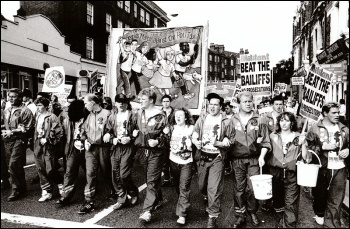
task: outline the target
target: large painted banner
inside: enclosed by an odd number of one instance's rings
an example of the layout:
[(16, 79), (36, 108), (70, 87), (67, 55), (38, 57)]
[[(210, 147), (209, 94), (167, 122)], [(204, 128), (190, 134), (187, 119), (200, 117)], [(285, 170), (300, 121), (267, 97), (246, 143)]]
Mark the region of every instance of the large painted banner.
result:
[(171, 96), (173, 100), (172, 106), (177, 107), (184, 107), (190, 110), (192, 114), (200, 114), (205, 94), (204, 86), (205, 87), (207, 64), (207, 45), (208, 31), (207, 27), (201, 26), (195, 27), (159, 28), (140, 29), (122, 28), (113, 28), (109, 40), (107, 64), (107, 71), (105, 87), (106, 95), (114, 99), (116, 93), (123, 93), (130, 97), (135, 96), (135, 102), (137, 102), (139, 92), (144, 88), (155, 88), (157, 95), (157, 100), (156, 105), (161, 105), (161, 97), (166, 94)]
[(224, 80), (220, 81), (209, 81), (207, 82), (206, 91), (206, 95), (210, 93), (216, 93), (223, 97), (225, 101), (230, 101), (232, 100), (232, 96), (236, 87), (236, 85), (234, 81)]
[(303, 99), (301, 105), (300, 114), (305, 117), (309, 118), (315, 121), (317, 121), (321, 113), (322, 107), (324, 103), (325, 99), (331, 83), (331, 78), (333, 77), (333, 73), (318, 67), (315, 67), (309, 71), (307, 76), (305, 80), (304, 89)]
[(241, 91), (251, 91), (255, 95), (270, 95), (271, 89), (271, 82), (272, 78), (271, 76), (270, 65), (269, 54), (263, 55), (254, 55), (244, 54), (240, 56), (241, 81)]

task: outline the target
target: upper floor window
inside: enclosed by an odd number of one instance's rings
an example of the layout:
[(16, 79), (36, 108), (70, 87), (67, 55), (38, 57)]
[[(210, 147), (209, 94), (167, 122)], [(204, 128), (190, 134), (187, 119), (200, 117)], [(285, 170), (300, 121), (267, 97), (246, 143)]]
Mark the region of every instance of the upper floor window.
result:
[(93, 25), (93, 5), (89, 3), (87, 3), (87, 22), (92, 25)]
[(140, 20), (141, 22), (145, 22), (145, 12), (143, 8), (140, 8)]
[(119, 19), (117, 22), (117, 27), (119, 28), (123, 28), (123, 24)]
[(124, 4), (125, 4), (124, 7), (125, 11), (129, 13), (130, 13), (130, 1), (125, 1)]
[(123, 1), (117, 1), (117, 3), (118, 7), (123, 8)]
[(212, 61), (212, 55), (209, 55), (209, 61)]
[(93, 59), (94, 56), (92, 55), (94, 54), (93, 51), (93, 39), (88, 37), (87, 36), (86, 43), (86, 57), (89, 59)]
[(134, 5), (134, 10), (133, 8), (134, 12), (134, 17), (137, 18), (138, 16), (138, 6), (135, 2)]
[(227, 69), (226, 68), (224, 69), (225, 75), (227, 75)]
[(227, 63), (227, 59), (225, 59), (225, 65), (227, 65), (228, 61)]
[(111, 31), (111, 15), (107, 13), (106, 14), (106, 31), (109, 32)]
[(231, 59), (231, 66), (234, 66), (234, 61), (235, 60)]
[(150, 25), (150, 15), (147, 11), (145, 14), (146, 18), (145, 16), (146, 22), (147, 23), (145, 24)]
[(158, 18), (155, 17), (154, 20), (154, 28), (157, 28), (158, 26)]

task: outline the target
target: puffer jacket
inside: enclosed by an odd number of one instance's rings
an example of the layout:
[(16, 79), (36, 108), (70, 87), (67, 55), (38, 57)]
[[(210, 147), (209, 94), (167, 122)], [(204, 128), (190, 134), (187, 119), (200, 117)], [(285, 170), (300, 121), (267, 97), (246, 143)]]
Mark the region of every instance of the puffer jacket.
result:
[[(321, 161), (322, 167), (321, 166), (322, 169), (327, 168), (328, 162), (328, 150), (322, 150), (322, 145), (324, 141), (328, 140), (329, 133), (323, 123), (323, 120), (320, 120), (310, 128), (310, 129), (307, 133), (306, 138), (308, 145), (308, 149), (309, 149), (315, 152), (319, 157)], [(339, 138), (341, 138), (341, 142), (344, 143), (340, 146), (340, 150), (344, 149), (349, 148), (349, 130), (346, 126), (339, 122), (338, 124), (340, 132)], [(345, 160), (345, 164), (348, 169), (349, 167), (349, 155)], [(316, 164), (320, 163), (317, 161), (315, 161)], [(325, 136), (327, 136), (327, 140), (326, 138)]]
[(102, 109), (101, 110), (94, 112), (94, 111), (89, 114), (84, 123), (82, 126), (82, 136), (81, 140), (84, 141), (87, 139), (90, 144), (104, 145), (103, 144), (103, 137), (105, 130), (105, 129), (110, 112), (108, 110)]
[[(259, 116), (257, 113), (254, 113), (251, 119), (249, 120), (245, 130), (239, 116), (239, 114), (235, 114), (231, 119), (233, 127), (236, 131), (236, 135), (235, 140), (233, 147), (230, 148), (229, 153), (231, 153), (233, 158), (250, 158), (259, 157), (261, 148), (267, 148), (269, 151), (271, 148), (271, 146), (268, 128), (264, 121), (264, 118)], [(262, 137), (262, 141), (259, 145), (257, 142), (257, 137)]]
[[(221, 127), (220, 138), (217, 140), (222, 142), (225, 137), (229, 139), (232, 143), (235, 141), (236, 133), (235, 129), (232, 127), (230, 119), (227, 118), (225, 114), (222, 114)], [(199, 137), (198, 138), (200, 141), (202, 138), (203, 132), (202, 132), (205, 120), (208, 115), (209, 114), (202, 114), (198, 119), (194, 127), (194, 132), (192, 133), (197, 133)], [(230, 147), (227, 147), (223, 148), (219, 148), (221, 156), (222, 156), (223, 160), (227, 158), (227, 151)], [(195, 159), (196, 161), (200, 160), (202, 150), (197, 149), (195, 155)]]
[(267, 162), (268, 165), (272, 167), (282, 168), (288, 170), (292, 171), (296, 171), (296, 162), (298, 154), (301, 152), (301, 145), (299, 145), (299, 139), (300, 133), (296, 132), (295, 133), (295, 137), (292, 142), (288, 143), (289, 146), (287, 148), (287, 153), (284, 155), (282, 147), (282, 143), (281, 134), (279, 133), (271, 133), (270, 136), (272, 148), (272, 152), (269, 152), (272, 154)]

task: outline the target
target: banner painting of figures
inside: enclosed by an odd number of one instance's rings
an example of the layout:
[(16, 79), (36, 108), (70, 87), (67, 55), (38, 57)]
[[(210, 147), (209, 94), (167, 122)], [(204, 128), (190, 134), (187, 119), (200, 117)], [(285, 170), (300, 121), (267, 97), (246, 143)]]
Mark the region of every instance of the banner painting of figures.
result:
[(170, 95), (173, 101), (171, 106), (178, 107), (184, 107), (190, 110), (194, 114), (200, 113), (204, 96), (205, 75), (207, 67), (206, 59), (207, 57), (207, 37), (204, 37), (208, 30), (203, 26), (187, 27), (147, 29), (113, 28), (109, 40), (107, 64), (107, 74), (105, 87), (106, 95), (112, 98), (118, 93), (122, 93), (130, 97), (136, 96), (134, 102), (138, 102), (138, 94), (144, 88), (155, 88), (157, 95), (156, 105), (161, 105), (161, 99), (163, 95)]

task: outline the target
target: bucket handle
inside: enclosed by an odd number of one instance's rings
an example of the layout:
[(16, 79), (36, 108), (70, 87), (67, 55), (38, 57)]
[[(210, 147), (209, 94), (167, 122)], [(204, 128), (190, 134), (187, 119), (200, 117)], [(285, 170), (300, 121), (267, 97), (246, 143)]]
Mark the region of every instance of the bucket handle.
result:
[[(319, 163), (319, 165), (317, 166), (321, 167), (322, 165), (319, 157), (314, 151), (310, 150), (307, 151), (310, 152), (314, 154), (314, 156), (315, 154), (318, 159)], [(301, 152), (297, 155), (296, 159), (300, 156)]]

